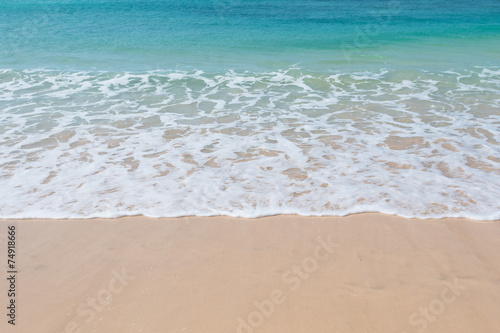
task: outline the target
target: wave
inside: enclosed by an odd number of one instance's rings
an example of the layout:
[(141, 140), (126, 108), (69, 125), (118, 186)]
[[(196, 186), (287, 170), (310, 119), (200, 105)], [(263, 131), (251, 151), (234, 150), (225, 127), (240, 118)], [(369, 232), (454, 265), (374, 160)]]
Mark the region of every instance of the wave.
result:
[(500, 206), (497, 199), (500, 195), (500, 68), (474, 68), (444, 71), (384, 70), (373, 72), (318, 73), (294, 68), (267, 72), (233, 71), (209, 72), (195, 71), (110, 72), (23, 70), (0, 69), (0, 181), (2, 202), (0, 218), (76, 218), (113, 217), (141, 214), (154, 217), (223, 215), (249, 217), (279, 214), (323, 215), (344, 215), (361, 212), (379, 212), (419, 218), (466, 217), (481, 220), (500, 219)]

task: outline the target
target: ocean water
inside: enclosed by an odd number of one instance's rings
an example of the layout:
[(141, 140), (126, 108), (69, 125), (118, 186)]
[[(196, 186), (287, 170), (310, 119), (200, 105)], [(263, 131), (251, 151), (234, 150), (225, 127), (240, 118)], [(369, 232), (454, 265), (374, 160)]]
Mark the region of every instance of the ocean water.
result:
[(144, 214), (150, 216), (223, 215), (253, 217), (276, 214), (343, 215), (359, 212), (380, 212), (410, 217), (466, 217), (482, 220), (500, 219), (500, 2), (496, 0), (475, 1), (423, 0), (398, 1), (366, 0), (86, 0), (16, 0), (0, 3), (0, 218), (91, 218)]

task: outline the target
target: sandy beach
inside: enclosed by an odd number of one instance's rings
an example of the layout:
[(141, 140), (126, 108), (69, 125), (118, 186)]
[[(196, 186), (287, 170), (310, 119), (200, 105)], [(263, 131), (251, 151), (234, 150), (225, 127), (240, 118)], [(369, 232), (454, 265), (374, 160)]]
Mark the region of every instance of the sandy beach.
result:
[(13, 0), (0, 3), (0, 333), (500, 333), (500, 57), (500, 0), (434, 0), (388, 1), (350, 0), (201, 0)]
[[(154, 219), (142, 217), (81, 220), (4, 220), (0, 222), (1, 248), (6, 258), (7, 227), (15, 224), (17, 236), (16, 326), (8, 325), (5, 313), (0, 324), (1, 332), (44, 333), (79, 332), (151, 332), (155, 333), (192, 332), (222, 333), (237, 332), (396, 332), (496, 332), (500, 326), (500, 241), (500, 224), (496, 222), (480, 222), (463, 219), (417, 220), (379, 214), (358, 214), (345, 217), (324, 217), (278, 216), (253, 219), (191, 217)], [(8, 282), (4, 277), (0, 286), (3, 292), (8, 289)], [(2, 307), (6, 313), (7, 297), (2, 291)]]

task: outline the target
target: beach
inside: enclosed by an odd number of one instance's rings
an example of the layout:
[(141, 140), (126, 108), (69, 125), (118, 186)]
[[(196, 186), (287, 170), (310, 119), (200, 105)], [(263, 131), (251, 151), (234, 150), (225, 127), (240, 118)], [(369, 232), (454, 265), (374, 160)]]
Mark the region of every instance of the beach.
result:
[(480, 6), (469, 0), (112, 0), (17, 0), (0, 2), (0, 258), (2, 270), (0, 281), (0, 333), (349, 333), (498, 332), (500, 327), (500, 68), (500, 1), (482, 0)]
[[(0, 244), (3, 250), (6, 246), (7, 226), (15, 225), (17, 234), (17, 326), (0, 321), (1, 332), (124, 332), (293, 332), (494, 332), (499, 328), (500, 266), (498, 259), (500, 230), (499, 222), (483, 222), (465, 219), (410, 219), (374, 213), (338, 217), (310, 217), (283, 215), (252, 219), (224, 217), (193, 217), (153, 219), (139, 216), (114, 219), (48, 220), (1, 220)], [(1, 290), (6, 290), (6, 280), (2, 279)]]

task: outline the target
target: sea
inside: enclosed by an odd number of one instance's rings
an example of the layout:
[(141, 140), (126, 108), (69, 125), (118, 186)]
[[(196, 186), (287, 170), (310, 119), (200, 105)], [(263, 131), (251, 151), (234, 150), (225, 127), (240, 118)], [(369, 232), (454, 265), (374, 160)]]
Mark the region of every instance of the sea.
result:
[(249, 218), (279, 214), (297, 214), (309, 216), (339, 216), (363, 212), (377, 212), (422, 218), (464, 217), (479, 220), (500, 220), (500, 1), (494, 0), (29, 0), (0, 1), (0, 218), (86, 218), (137, 215), (160, 217), (224, 215)]

